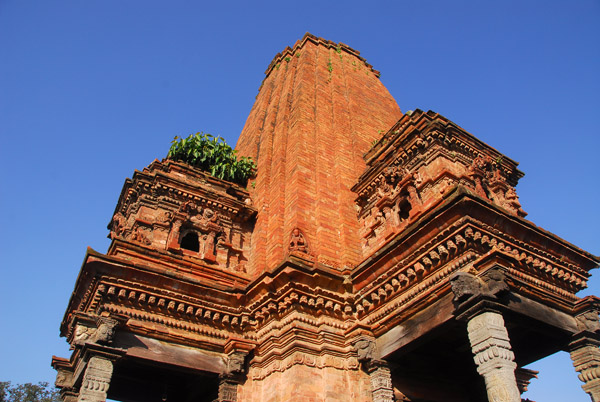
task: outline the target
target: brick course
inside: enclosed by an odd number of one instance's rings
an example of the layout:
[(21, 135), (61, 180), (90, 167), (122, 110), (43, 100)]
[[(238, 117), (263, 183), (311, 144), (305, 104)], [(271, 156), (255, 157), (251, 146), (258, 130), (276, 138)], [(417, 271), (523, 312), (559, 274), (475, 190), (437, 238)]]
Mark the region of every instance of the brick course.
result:
[(280, 264), (285, 257), (290, 234), (295, 227), (300, 228), (312, 247), (311, 251), (316, 261), (341, 269), (352, 266), (359, 262), (361, 254), (354, 200), (355, 195), (349, 190), (366, 167), (362, 156), (382, 133), (402, 115), (395, 101), (380, 81), (377, 72), (351, 48), (307, 35), (302, 40), (275, 57), (268, 70), (236, 147), (240, 154), (255, 158), (259, 169), (254, 188), (250, 190), (258, 213), (257, 222), (253, 233), (251, 258), (248, 264), (248, 272), (255, 276)]

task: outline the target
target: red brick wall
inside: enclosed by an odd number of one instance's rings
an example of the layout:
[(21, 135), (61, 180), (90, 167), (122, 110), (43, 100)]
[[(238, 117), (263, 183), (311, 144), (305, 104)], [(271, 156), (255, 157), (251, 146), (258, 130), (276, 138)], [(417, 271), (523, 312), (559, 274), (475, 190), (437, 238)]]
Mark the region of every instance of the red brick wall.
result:
[(330, 367), (311, 367), (304, 365), (295, 365), (281, 372), (275, 372), (260, 380), (253, 380), (249, 378), (238, 389), (238, 400), (244, 402), (277, 402), (312, 401), (345, 402), (349, 401), (362, 402), (372, 402), (371, 385), (369, 377), (363, 370), (347, 370)]
[(253, 235), (248, 272), (254, 275), (279, 264), (287, 253), (291, 231), (296, 227), (302, 230), (317, 261), (336, 267), (350, 266), (359, 262), (361, 253), (354, 200), (355, 194), (349, 190), (366, 167), (361, 156), (370, 148), (373, 140), (377, 139), (400, 118), (401, 112), (395, 101), (377, 77), (378, 73), (350, 48), (306, 35), (293, 49), (288, 48), (275, 58), (269, 69), (236, 147), (240, 154), (254, 157), (259, 168), (255, 182), (249, 186), (258, 213), (257, 222)]

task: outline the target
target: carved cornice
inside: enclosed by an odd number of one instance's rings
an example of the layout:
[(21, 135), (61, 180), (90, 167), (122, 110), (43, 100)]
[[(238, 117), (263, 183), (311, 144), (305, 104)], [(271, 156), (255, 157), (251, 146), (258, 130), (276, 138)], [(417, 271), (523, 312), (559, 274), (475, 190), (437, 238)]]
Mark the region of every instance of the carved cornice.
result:
[(449, 151), (457, 153), (451, 156), (460, 158), (460, 154), (464, 155), (463, 163), (469, 165), (473, 158), (483, 153), (498, 164), (510, 180), (510, 185), (515, 186), (518, 179), (524, 174), (516, 169), (517, 163), (503, 155), (493, 148), (478, 139), (445, 117), (432, 111), (424, 112), (418, 109), (410, 114), (404, 114), (398, 122), (390, 128), (370, 151), (365, 154), (365, 160), (370, 168), (360, 177), (357, 185), (352, 190), (360, 194), (362, 186), (366, 185), (383, 170), (385, 166), (398, 162), (397, 164), (402, 165), (410, 160), (414, 160), (415, 155), (423, 154), (423, 150), (435, 143), (442, 143)]
[(127, 179), (115, 210), (124, 213), (137, 201), (139, 196), (143, 194), (147, 196), (149, 201), (156, 203), (167, 202), (165, 203), (178, 206), (182, 203), (190, 201), (211, 207), (226, 215), (243, 215), (252, 216), (256, 214), (256, 209), (249, 205), (249, 193), (238, 185), (214, 178), (202, 170), (183, 163), (166, 159), (162, 161), (156, 160), (141, 172), (136, 170), (132, 179)]
[(309, 353), (295, 352), (286, 357), (274, 360), (264, 367), (257, 365), (253, 365), (249, 370), (249, 376), (257, 381), (265, 378), (275, 372), (282, 372), (295, 365), (304, 365), (309, 367), (324, 368), (328, 367), (346, 371), (359, 369), (359, 363), (356, 357), (344, 357), (328, 355), (316, 355)]
[[(376, 259), (371, 260), (354, 274), (355, 277), (363, 272), (371, 273), (369, 282), (356, 291), (356, 302), (357, 316), (369, 324), (387, 320), (420, 303), (424, 303), (433, 296), (437, 298), (448, 291), (448, 281), (450, 274), (459, 270), (479, 270), (482, 263), (495, 253), (509, 260), (507, 274), (513, 282), (513, 286), (541, 301), (554, 300), (554, 305), (565, 312), (569, 311), (577, 300), (575, 292), (585, 287), (589, 274), (585, 269), (547, 252), (527, 242), (518, 239), (469, 216), (459, 219), (447, 227), (426, 243), (415, 249), (406, 249), (402, 241), (390, 247)], [(403, 247), (403, 257), (397, 257), (393, 247)], [(372, 273), (380, 273), (375, 277)]]

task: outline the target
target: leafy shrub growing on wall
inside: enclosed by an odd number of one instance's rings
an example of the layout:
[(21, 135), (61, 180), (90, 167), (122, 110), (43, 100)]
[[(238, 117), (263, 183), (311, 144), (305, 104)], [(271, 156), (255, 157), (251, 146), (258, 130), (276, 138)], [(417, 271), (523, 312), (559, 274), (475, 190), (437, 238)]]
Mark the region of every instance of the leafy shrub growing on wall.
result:
[(256, 166), (250, 157), (237, 157), (236, 152), (225, 141), (222, 137), (200, 132), (191, 135), (186, 138), (175, 137), (169, 150), (167, 158), (172, 160), (184, 162), (207, 172), (211, 175), (220, 179), (230, 181), (245, 186), (248, 179), (254, 172)]

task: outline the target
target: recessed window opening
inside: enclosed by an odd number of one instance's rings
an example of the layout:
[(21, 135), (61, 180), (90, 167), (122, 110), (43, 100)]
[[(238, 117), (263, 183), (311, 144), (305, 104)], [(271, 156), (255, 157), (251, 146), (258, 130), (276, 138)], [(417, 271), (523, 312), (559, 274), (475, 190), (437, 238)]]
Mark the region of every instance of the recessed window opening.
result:
[(197, 252), (199, 251), (199, 241), (197, 233), (193, 232), (189, 232), (182, 238), (181, 243), (181, 248)]
[(399, 204), (399, 214), (400, 220), (403, 220), (408, 219), (410, 213), (411, 207), (411, 205), (406, 199)]

